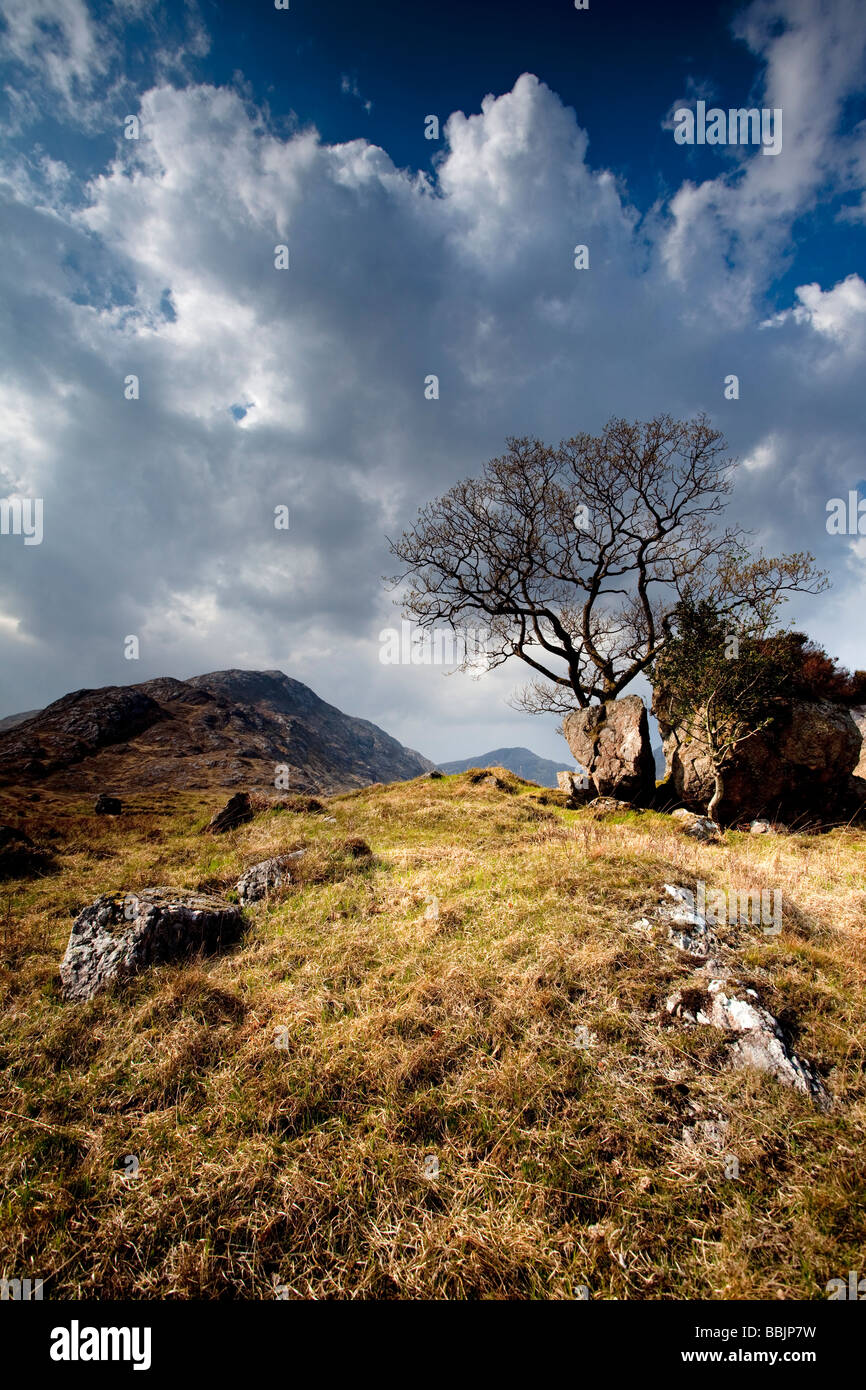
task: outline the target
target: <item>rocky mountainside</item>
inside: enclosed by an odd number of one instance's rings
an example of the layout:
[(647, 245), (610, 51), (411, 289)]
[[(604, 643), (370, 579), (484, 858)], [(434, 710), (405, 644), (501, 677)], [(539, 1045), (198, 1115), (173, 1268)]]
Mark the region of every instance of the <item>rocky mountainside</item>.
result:
[(281, 780), (289, 790), (331, 792), (383, 781), (410, 779), (434, 766), (367, 720), (349, 716), (320, 699), (310, 688), (278, 671), (226, 670), (183, 680), (166, 677), (131, 686), (75, 691), (0, 733), (0, 783), (37, 783), (58, 789), (123, 791), (158, 786), (201, 788), (216, 786), (273, 787), (278, 766), (287, 768)]
[(565, 764), (546, 759), (523, 747), (497, 749), (477, 757), (438, 763), (440, 770), (446, 773), (460, 773), (476, 767), (481, 768), (500, 766), (529, 781), (552, 788), (557, 786), (557, 771), (574, 771), (574, 763)]
[(10, 715), (0, 720), (0, 732), (13, 728), (31, 718), (40, 712), (36, 709)]

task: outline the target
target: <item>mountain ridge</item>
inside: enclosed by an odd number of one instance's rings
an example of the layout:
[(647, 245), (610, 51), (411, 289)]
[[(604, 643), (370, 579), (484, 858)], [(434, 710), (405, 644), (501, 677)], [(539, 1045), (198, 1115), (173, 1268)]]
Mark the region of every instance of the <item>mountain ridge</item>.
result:
[(399, 743), (373, 722), (343, 713), (302, 683), (278, 671), (250, 671), (234, 668), (187, 678), (160, 677), (128, 686), (111, 686), (73, 691), (27, 718), (0, 729), (0, 782), (40, 783), (60, 789), (87, 791), (108, 788), (122, 794), (124, 785), (192, 787), (274, 787), (278, 773), (286, 790), (330, 792), (364, 786), (376, 781), (406, 780), (433, 768), (434, 763)]

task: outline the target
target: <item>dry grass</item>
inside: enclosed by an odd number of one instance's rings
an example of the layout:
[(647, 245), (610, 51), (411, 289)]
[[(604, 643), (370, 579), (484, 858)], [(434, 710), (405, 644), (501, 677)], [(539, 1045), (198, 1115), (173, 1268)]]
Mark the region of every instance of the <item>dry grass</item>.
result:
[[(262, 811), (252, 823), (215, 840), (198, 833), (217, 804), (216, 796), (134, 796), (121, 819), (95, 818), (83, 801), (47, 794), (0, 810), (52, 844), (58, 868), (46, 877), (4, 885), (0, 909), (2, 1207), (0, 1211), (0, 1273), (45, 1278), (46, 1297), (218, 1298), (317, 1297), (572, 1298), (584, 1284), (595, 1299), (822, 1297), (826, 1280), (862, 1267), (866, 1221), (863, 1185), (866, 897), (863, 830), (760, 839), (729, 833), (722, 847), (697, 846), (654, 812), (596, 820), (502, 771), (371, 788), (330, 800), (324, 811)], [(829, 1116), (769, 1080), (727, 1069), (725, 1040), (712, 1030), (660, 1026), (662, 1001), (690, 971), (628, 924), (654, 904), (665, 881), (693, 886), (697, 878), (714, 887), (782, 887), (786, 922), (779, 938), (739, 931), (743, 970), (821, 1071), (837, 1102)], [(227, 891), (253, 861), (305, 844), (298, 884), (252, 911), (246, 941), (226, 957), (157, 969), (83, 1006), (61, 1001), (56, 971), (74, 913), (101, 892), (163, 884)], [(725, 1153), (684, 1142), (683, 1128), (714, 1117), (729, 1122)], [(595, 1038), (587, 1050), (574, 1045), (579, 1026)], [(739, 1160), (739, 1179), (724, 1176), (730, 1154)], [(438, 1158), (439, 1177), (424, 1176), (427, 1156)], [(353, 837), (371, 846), (372, 856), (352, 852)]]

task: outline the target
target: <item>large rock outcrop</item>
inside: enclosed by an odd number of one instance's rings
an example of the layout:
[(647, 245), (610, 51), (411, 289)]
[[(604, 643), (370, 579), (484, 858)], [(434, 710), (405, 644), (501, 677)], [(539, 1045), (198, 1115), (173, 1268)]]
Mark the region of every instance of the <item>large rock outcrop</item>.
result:
[[(767, 816), (790, 823), (802, 819), (830, 820), (855, 809), (858, 795), (852, 775), (861, 755), (861, 733), (848, 708), (834, 702), (794, 700), (780, 703), (772, 725), (740, 744), (725, 775), (725, 792), (717, 813), (722, 823)], [(666, 724), (659, 718), (670, 781), (681, 801), (692, 810), (705, 811), (714, 791), (714, 778), (707, 748), (699, 736)]]
[(135, 894), (104, 894), (83, 910), (75, 920), (60, 970), (63, 991), (67, 999), (87, 1000), (112, 983), (133, 975), (151, 965), (181, 959), (200, 952), (210, 954), (241, 937), (245, 920), (241, 909), (214, 896), (165, 887), (154, 887)]
[(577, 762), (585, 768), (592, 785), (599, 796), (611, 796), (641, 805), (651, 800), (655, 787), (655, 764), (650, 742), (647, 712), (641, 696), (633, 695), (572, 711), (563, 721), (563, 731), (569, 747)]

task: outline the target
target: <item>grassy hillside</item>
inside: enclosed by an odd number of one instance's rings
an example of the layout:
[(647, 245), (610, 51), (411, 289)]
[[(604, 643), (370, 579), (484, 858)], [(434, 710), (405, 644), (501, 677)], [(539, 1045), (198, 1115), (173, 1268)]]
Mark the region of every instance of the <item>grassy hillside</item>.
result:
[[(118, 820), (95, 817), (85, 801), (42, 792), (26, 804), (25, 829), (55, 845), (57, 873), (1, 887), (0, 1274), (45, 1278), (45, 1297), (575, 1298), (583, 1285), (597, 1298), (822, 1298), (827, 1280), (861, 1267), (866, 1238), (864, 1041), (865, 832), (755, 838), (728, 832), (724, 846), (700, 846), (680, 834), (665, 815), (627, 813), (598, 819), (502, 771), (378, 786), (331, 799), (324, 814), (270, 811), (221, 839), (200, 834), (218, 795), (140, 796)], [(817, 1064), (836, 1101), (831, 1114), (763, 1076), (728, 1069), (723, 1035), (662, 1018), (665, 997), (690, 978), (690, 967), (629, 925), (657, 902), (664, 882), (693, 886), (698, 878), (715, 887), (783, 887), (786, 925), (778, 938), (740, 931), (742, 977), (794, 1034), (797, 1052)], [(226, 957), (154, 970), (84, 1006), (60, 1000), (57, 969), (75, 912), (102, 892), (166, 884), (227, 892), (249, 863), (306, 843), (301, 883), (251, 911), (247, 940)], [(724, 1152), (682, 1136), (703, 1119), (729, 1122)], [(346, 838), (365, 839), (374, 857), (353, 857)], [(725, 1154), (737, 1156), (739, 1178), (725, 1177)], [(575, 1029), (588, 1028), (593, 1044), (576, 1047)], [(12, 819), (12, 799), (2, 797), (0, 820)]]

